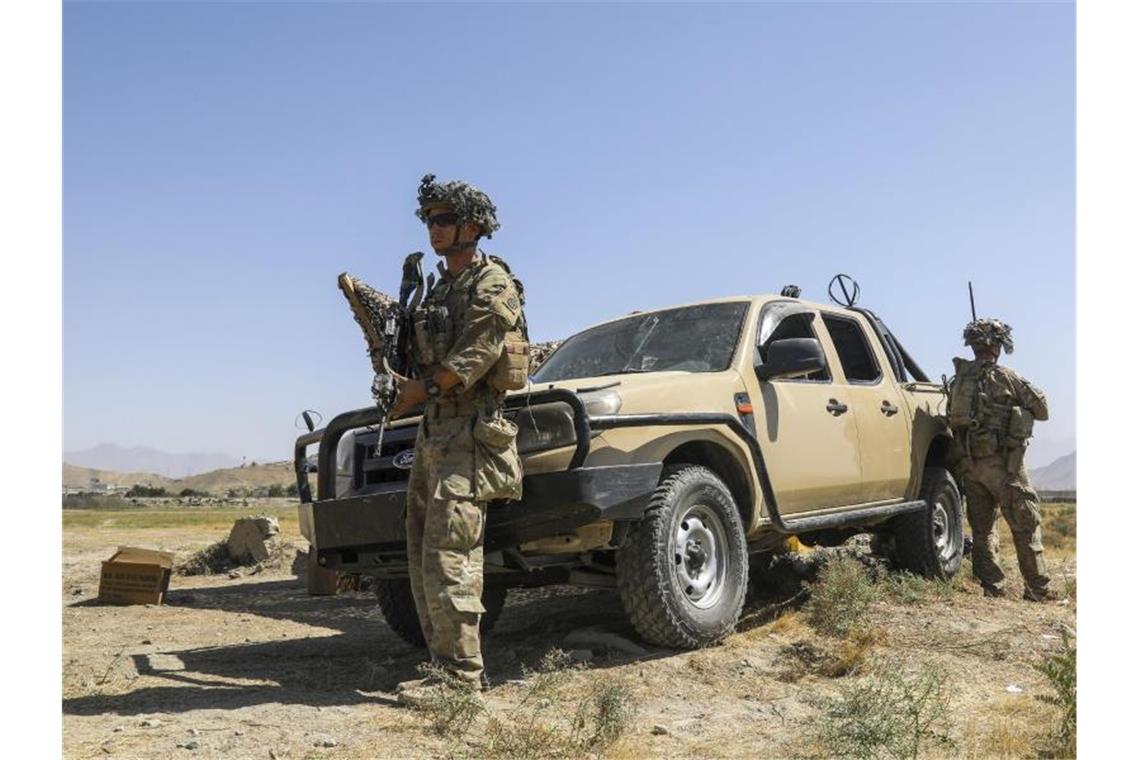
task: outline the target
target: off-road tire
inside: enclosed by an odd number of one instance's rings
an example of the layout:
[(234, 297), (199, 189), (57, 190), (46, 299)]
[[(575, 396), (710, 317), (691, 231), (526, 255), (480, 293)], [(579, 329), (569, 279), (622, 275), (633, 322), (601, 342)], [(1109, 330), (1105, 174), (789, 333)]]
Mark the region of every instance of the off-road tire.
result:
[[(426, 642), (420, 626), (409, 579), (375, 579), (374, 584), (378, 605), (385, 620), (389, 626), (401, 639), (415, 647), (426, 648)], [(480, 633), (486, 635), (492, 628), (502, 612), (508, 589), (504, 586), (485, 583), (482, 600), (486, 611), (480, 618)]]
[[(732, 632), (739, 618), (747, 589), (748, 556), (741, 516), (727, 487), (711, 470), (697, 465), (672, 465), (666, 468), (641, 520), (632, 529), (625, 545), (616, 553), (617, 585), (624, 609), (637, 632), (648, 642), (666, 647), (690, 649), (716, 644)], [(705, 557), (716, 559), (716, 566), (706, 561), (701, 567), (718, 567), (723, 562), (723, 574), (696, 603), (681, 585), (692, 565), (686, 563), (687, 547), (677, 547), (677, 538), (700, 526), (699, 537), (710, 536), (716, 549)], [(695, 524), (688, 518), (697, 517)]]
[(891, 527), (894, 537), (894, 554), (897, 561), (904, 569), (929, 578), (948, 579), (957, 574), (962, 561), (964, 542), (962, 523), (962, 499), (957, 485), (951, 473), (943, 467), (931, 466), (924, 469), (921, 497), (927, 506), (919, 511), (902, 515), (892, 520)]

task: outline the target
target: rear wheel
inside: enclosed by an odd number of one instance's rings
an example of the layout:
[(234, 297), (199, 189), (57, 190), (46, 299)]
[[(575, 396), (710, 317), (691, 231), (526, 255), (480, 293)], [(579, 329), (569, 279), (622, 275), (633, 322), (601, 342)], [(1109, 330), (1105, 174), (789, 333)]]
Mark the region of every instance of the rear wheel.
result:
[(664, 646), (690, 649), (717, 643), (733, 630), (741, 612), (747, 585), (747, 550), (741, 518), (729, 490), (714, 473), (702, 466), (683, 465), (667, 467), (642, 520), (635, 526), (627, 543), (617, 552), (617, 585), (624, 607), (634, 627), (647, 641)]
[(892, 521), (895, 554), (900, 564), (907, 570), (927, 577), (947, 579), (956, 574), (961, 565), (964, 543), (960, 492), (950, 472), (942, 467), (933, 466), (925, 468), (921, 495), (927, 506), (923, 510), (899, 516)]
[[(415, 647), (426, 648), (426, 643), (420, 625), (410, 584), (410, 579), (376, 579), (374, 583), (379, 608), (390, 628), (405, 641)], [(507, 593), (506, 586), (494, 585), (485, 583), (482, 600), (486, 611), (480, 618), (480, 632), (485, 635), (491, 630), (503, 610)]]

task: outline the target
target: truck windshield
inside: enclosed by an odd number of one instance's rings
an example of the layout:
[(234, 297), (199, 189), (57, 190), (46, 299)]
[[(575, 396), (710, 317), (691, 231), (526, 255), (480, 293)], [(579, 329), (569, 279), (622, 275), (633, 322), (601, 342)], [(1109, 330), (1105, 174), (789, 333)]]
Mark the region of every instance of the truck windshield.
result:
[(548, 382), (575, 378), (627, 373), (671, 371), (713, 372), (726, 370), (731, 361), (749, 301), (739, 301), (691, 306), (635, 315), (599, 326), (572, 336), (553, 353), (534, 375), (535, 382)]

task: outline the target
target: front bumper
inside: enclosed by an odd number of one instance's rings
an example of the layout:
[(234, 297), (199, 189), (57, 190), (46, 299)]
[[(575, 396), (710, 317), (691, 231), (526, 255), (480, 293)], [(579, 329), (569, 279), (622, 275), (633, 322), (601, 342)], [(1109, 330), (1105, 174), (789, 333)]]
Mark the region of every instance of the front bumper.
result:
[[(516, 546), (522, 542), (572, 531), (576, 528), (600, 520), (633, 520), (641, 517), (657, 485), (662, 467), (660, 463), (575, 468), (565, 471), (524, 476), (522, 501), (492, 502), (488, 507), (484, 547), (487, 552)], [(404, 515), (405, 483), (398, 483), (366, 495), (304, 503), (300, 505), (301, 532), (314, 547), (319, 562), (326, 568), (357, 572), (406, 562)]]

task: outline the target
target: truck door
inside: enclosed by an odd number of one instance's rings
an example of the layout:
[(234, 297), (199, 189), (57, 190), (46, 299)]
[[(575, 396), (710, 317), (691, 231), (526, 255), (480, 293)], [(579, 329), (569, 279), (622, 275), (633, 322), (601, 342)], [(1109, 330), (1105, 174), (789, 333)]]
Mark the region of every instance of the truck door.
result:
[[(847, 388), (836, 383), (831, 370), (836, 364), (836, 357), (826, 341), (821, 341), (829, 367), (805, 377), (760, 381), (754, 373), (746, 373), (745, 381), (754, 405), (757, 437), (764, 455), (781, 512), (788, 514), (856, 503), (861, 483), (861, 472), (857, 429)], [(797, 302), (777, 301), (765, 305), (760, 312), (753, 355), (753, 366), (763, 364), (772, 341), (788, 338), (813, 338), (817, 340), (817, 311)]]
[(909, 412), (882, 348), (869, 332), (864, 320), (856, 316), (822, 311), (822, 321), (838, 356), (842, 377), (837, 380), (850, 400), (849, 406), (858, 429), (862, 470), (862, 502), (869, 502), (904, 498), (911, 472), (911, 422)]

